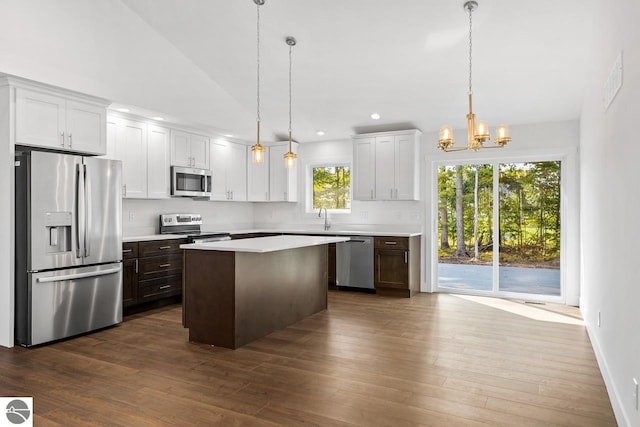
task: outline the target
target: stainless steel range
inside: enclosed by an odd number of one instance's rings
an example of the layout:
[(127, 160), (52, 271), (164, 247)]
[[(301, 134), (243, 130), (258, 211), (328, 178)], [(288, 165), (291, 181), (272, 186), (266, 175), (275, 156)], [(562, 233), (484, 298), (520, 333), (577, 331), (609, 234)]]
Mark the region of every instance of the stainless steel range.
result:
[(231, 238), (228, 232), (204, 232), (201, 230), (202, 222), (202, 217), (198, 214), (162, 214), (160, 217), (160, 234), (181, 234), (187, 236), (189, 243), (198, 243), (214, 241), (230, 240)]

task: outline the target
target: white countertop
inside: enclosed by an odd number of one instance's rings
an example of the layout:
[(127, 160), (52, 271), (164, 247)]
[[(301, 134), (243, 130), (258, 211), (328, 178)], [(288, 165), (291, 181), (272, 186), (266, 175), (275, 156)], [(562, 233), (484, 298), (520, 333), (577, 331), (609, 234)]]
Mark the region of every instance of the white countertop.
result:
[(180, 234), (155, 234), (151, 235), (141, 235), (127, 236), (123, 236), (122, 240), (124, 243), (129, 242), (151, 241), (155, 240), (159, 240), (178, 239), (186, 238), (186, 235)]
[(240, 252), (263, 253), (333, 243), (343, 242), (349, 239), (344, 237), (285, 235), (281, 236), (262, 237), (247, 239), (232, 240), (212, 242), (184, 244), (180, 245), (180, 249), (193, 250), (204, 250), (227, 251)]
[[(407, 237), (420, 236), (422, 232), (395, 231), (380, 229), (375, 230), (371, 229), (333, 229), (328, 230), (307, 228), (301, 229), (297, 229), (293, 228), (289, 229), (278, 229), (261, 228), (257, 229), (225, 230), (224, 229), (208, 230), (203, 230), (203, 232), (210, 233), (227, 233), (231, 234), (260, 233), (284, 233), (289, 234), (339, 236), (347, 236), (351, 235), (364, 236), (376, 236)], [(184, 238), (187, 236), (180, 234), (153, 234), (151, 235), (137, 235), (123, 236), (122, 242), (129, 242), (146, 241)]]

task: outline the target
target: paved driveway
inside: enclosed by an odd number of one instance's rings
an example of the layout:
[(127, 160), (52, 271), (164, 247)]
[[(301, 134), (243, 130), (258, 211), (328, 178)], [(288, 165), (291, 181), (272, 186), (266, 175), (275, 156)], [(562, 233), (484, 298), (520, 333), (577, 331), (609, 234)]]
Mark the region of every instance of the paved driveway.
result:
[[(560, 296), (560, 269), (511, 267), (499, 267), (499, 287), (500, 291)], [(492, 291), (492, 266), (461, 264), (452, 264), (438, 263), (438, 283), (440, 287)]]

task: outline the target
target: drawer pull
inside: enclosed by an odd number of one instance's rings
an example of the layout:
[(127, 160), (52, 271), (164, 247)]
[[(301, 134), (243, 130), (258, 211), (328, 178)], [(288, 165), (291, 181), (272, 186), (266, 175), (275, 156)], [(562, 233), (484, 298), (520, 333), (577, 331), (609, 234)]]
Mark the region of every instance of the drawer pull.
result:
[(163, 290), (166, 289), (171, 288), (172, 285), (168, 284), (166, 285), (161, 286), (160, 285), (159, 290)]
[(134, 251), (131, 249), (125, 249), (121, 251), (123, 252), (121, 253), (130, 253)]
[(157, 249), (162, 250), (171, 249), (171, 246), (161, 246)]
[(165, 263), (167, 264), (161, 264), (157, 267), (162, 268), (166, 268), (171, 266), (171, 264), (169, 263)]
[(385, 245), (397, 245), (397, 242), (391, 241), (385, 241)]

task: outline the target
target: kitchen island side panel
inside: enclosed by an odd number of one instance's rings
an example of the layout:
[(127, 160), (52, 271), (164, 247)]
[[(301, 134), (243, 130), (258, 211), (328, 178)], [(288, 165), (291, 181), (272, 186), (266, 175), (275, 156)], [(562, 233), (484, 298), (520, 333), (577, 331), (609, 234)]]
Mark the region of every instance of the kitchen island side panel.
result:
[(184, 250), (184, 305), (186, 326), (189, 330), (190, 341), (231, 348), (237, 348), (276, 330), (281, 329), (327, 308), (327, 256), (328, 244), (263, 253), (254, 253), (204, 250)]
[(319, 245), (258, 254), (258, 253), (236, 252), (236, 343), (239, 347), (274, 331), (288, 326), (327, 308), (327, 259), (328, 245)]
[(185, 326), (189, 328), (189, 340), (195, 342), (213, 344), (228, 348), (235, 348), (235, 252), (184, 250), (183, 280), (183, 306)]

